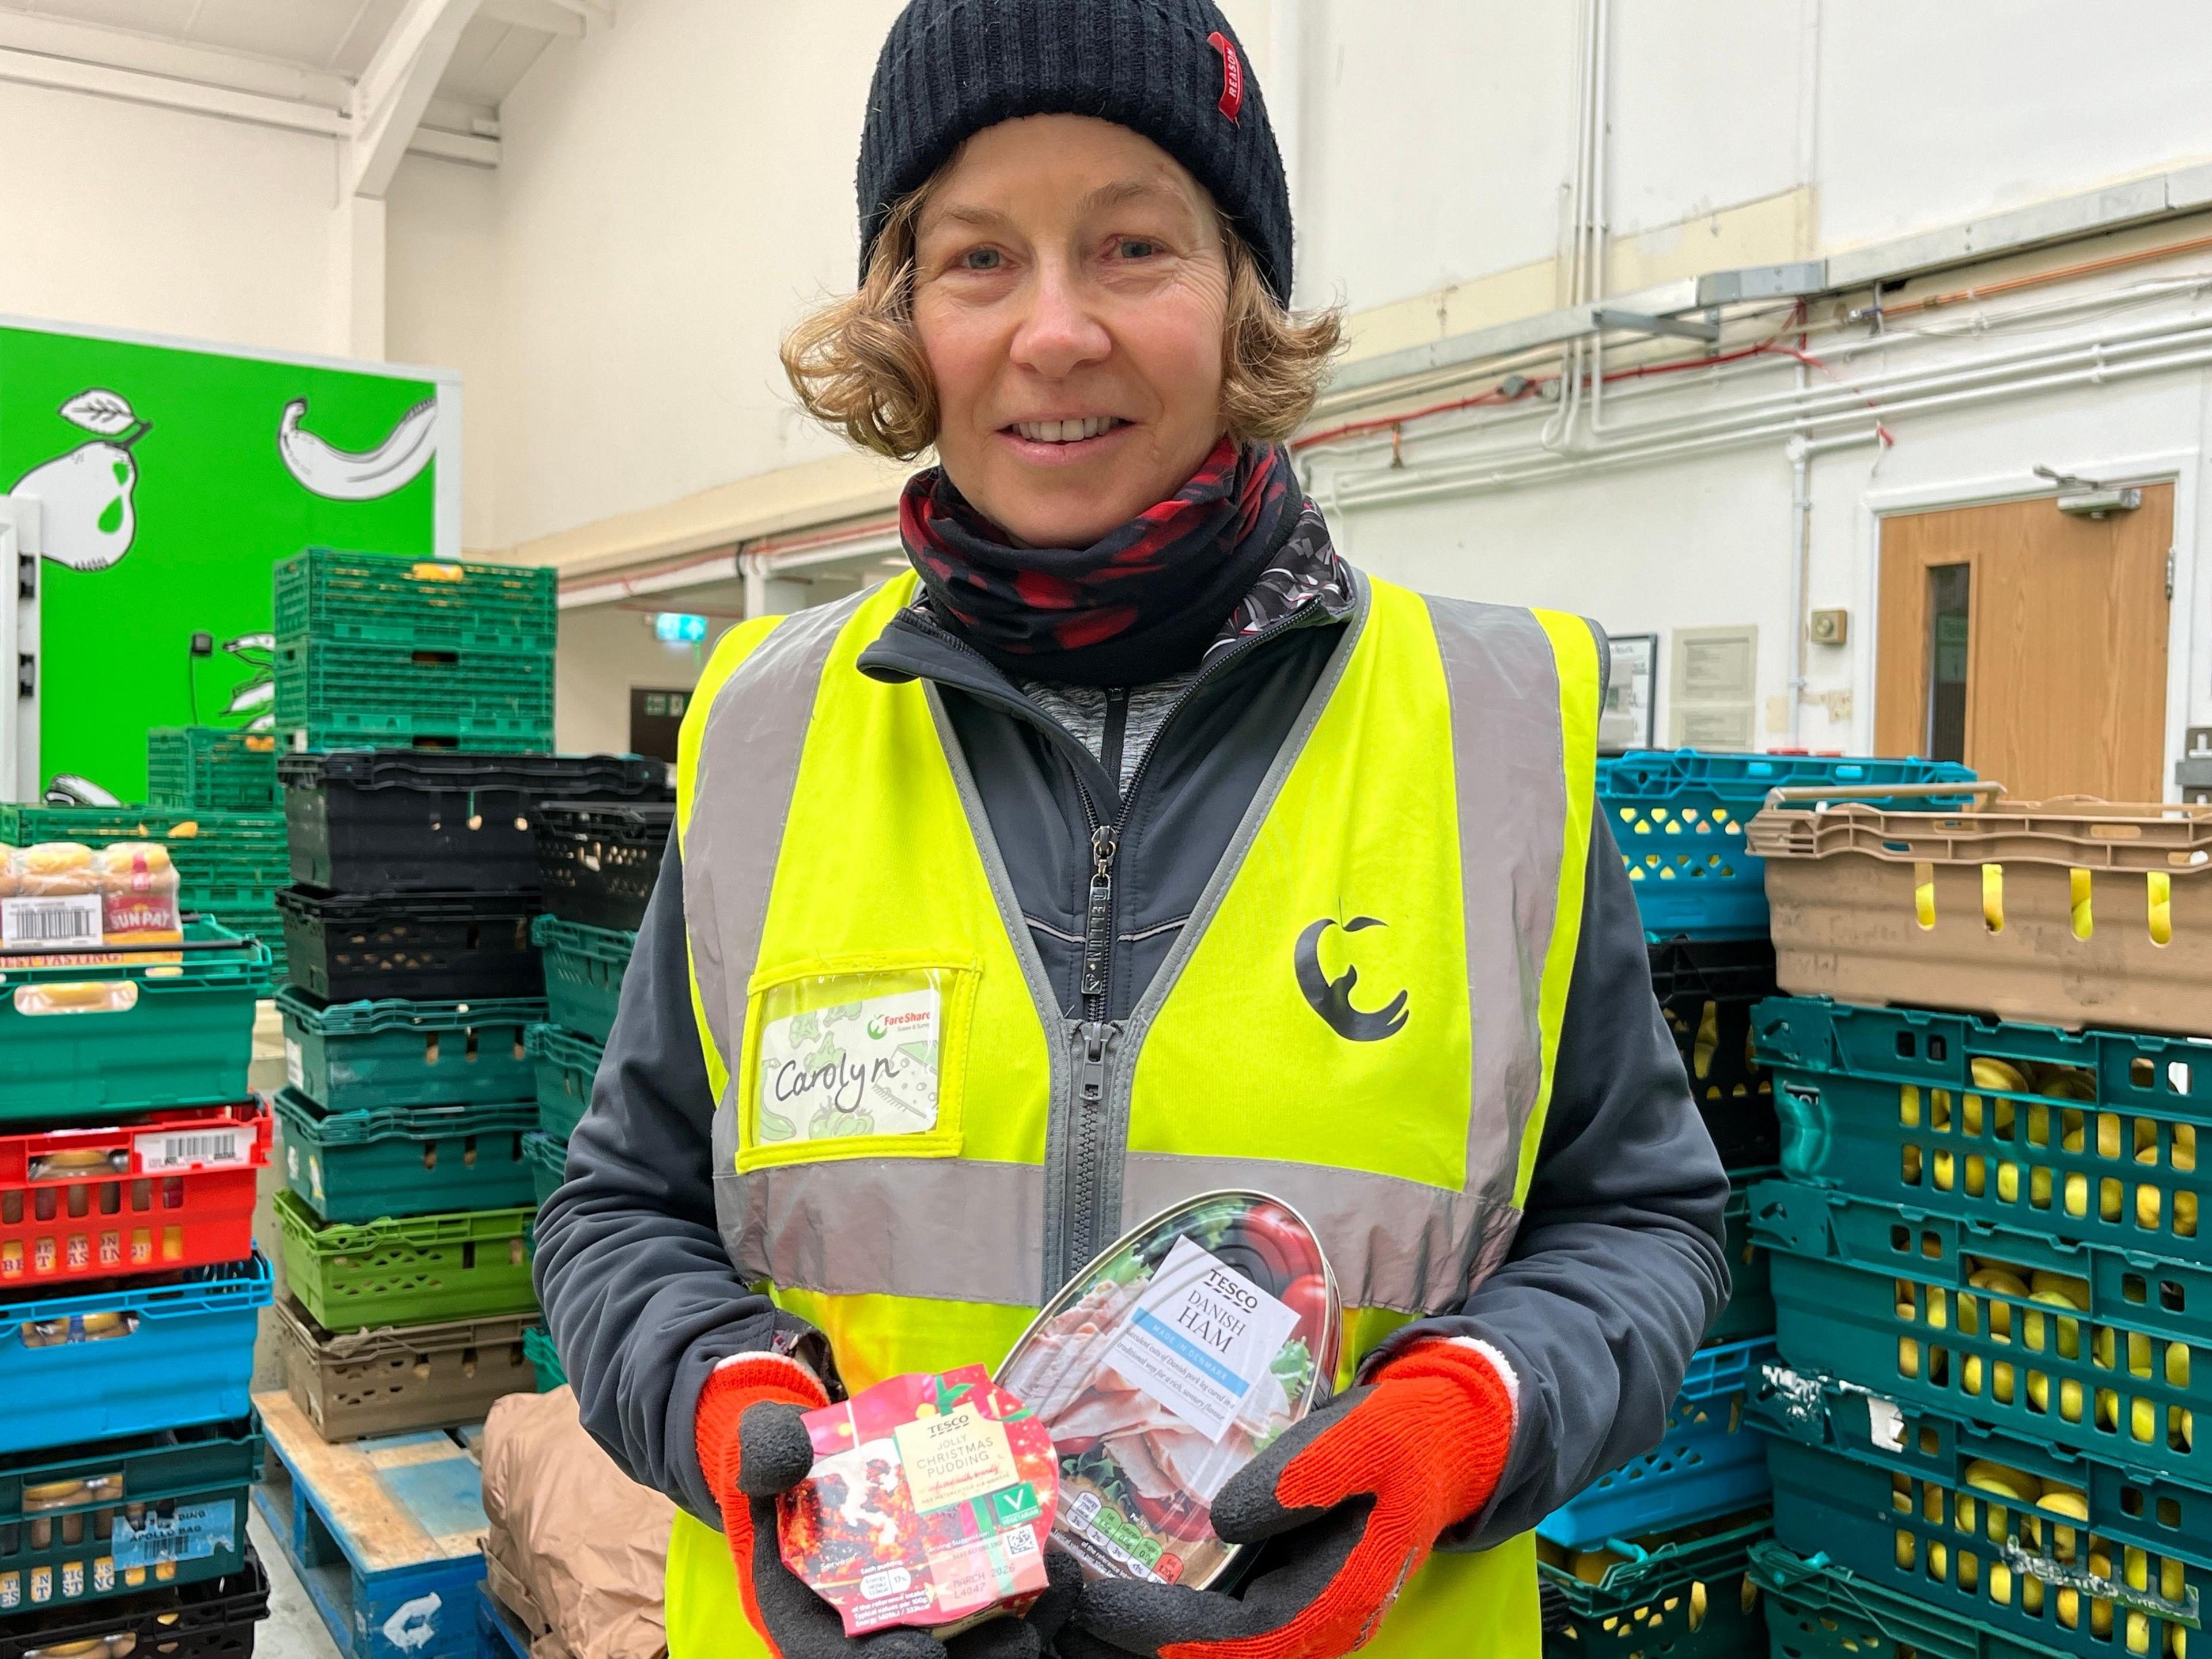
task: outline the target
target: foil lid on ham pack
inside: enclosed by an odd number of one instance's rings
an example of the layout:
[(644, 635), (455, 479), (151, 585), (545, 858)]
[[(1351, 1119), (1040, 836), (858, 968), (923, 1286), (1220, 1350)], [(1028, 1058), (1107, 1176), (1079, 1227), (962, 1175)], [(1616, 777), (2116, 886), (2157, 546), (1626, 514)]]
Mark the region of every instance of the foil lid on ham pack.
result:
[(1100, 1255), (1044, 1308), (1000, 1367), (999, 1382), (1026, 1401), (1051, 1435), (1060, 1459), (1060, 1507), (1053, 1534), (1092, 1577), (1135, 1577), (1204, 1587), (1221, 1578), (1242, 1553), (1213, 1534), (1209, 1507), (1224, 1484), (1274, 1437), (1329, 1396), (1340, 1341), (1340, 1310), (1334, 1280), (1311, 1228), (1285, 1202), (1255, 1192), (1208, 1193), (1141, 1224)]

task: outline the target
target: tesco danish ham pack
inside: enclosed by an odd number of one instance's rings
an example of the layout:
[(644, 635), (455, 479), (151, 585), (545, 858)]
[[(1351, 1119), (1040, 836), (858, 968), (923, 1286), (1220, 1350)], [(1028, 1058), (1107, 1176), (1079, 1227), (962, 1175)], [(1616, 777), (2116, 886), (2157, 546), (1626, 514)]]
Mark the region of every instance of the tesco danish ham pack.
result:
[(805, 1413), (817, 1461), (804, 1483), (778, 1500), (779, 1546), (786, 1565), (840, 1613), (847, 1635), (858, 1636), (893, 1626), (924, 1626), (945, 1635), (1002, 1613), (1023, 1612), (1047, 1586), (1043, 1548), (1055, 1515), (1059, 1474), (1052, 1443), (1032, 1412), (978, 1364), (939, 1374), (915, 1373), (890, 1377), (837, 1404)]
[(181, 943), (179, 874), (166, 848), (151, 842), (118, 842), (97, 849), (76, 842), (46, 842), (20, 849), (0, 848), (0, 946), (46, 951)]
[(1224, 1483), (1271, 1441), (1329, 1395), (1340, 1342), (1340, 1309), (1333, 1277), (1312, 1231), (1287, 1204), (1259, 1193), (1228, 1192), (1204, 1195), (1147, 1221), (1113, 1244), (1047, 1304), (999, 1370), (1000, 1382), (1028, 1402), (1051, 1436), (1060, 1460), (1060, 1510), (1054, 1534), (1092, 1577), (1130, 1577), (1205, 1587), (1228, 1571), (1242, 1552), (1212, 1533), (1210, 1504)]

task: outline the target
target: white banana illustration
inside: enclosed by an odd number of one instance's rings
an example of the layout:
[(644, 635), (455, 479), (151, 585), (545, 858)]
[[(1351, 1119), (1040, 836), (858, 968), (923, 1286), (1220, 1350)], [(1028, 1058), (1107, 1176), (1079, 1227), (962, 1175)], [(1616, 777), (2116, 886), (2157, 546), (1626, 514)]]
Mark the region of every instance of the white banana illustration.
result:
[(342, 452), (301, 425), (309, 404), (306, 398), (295, 398), (287, 404), (281, 419), (277, 443), (285, 467), (303, 487), (324, 498), (344, 501), (369, 501), (392, 494), (414, 479), (429, 462), (434, 451), (435, 399), (427, 399), (406, 412), (379, 446), (365, 453)]

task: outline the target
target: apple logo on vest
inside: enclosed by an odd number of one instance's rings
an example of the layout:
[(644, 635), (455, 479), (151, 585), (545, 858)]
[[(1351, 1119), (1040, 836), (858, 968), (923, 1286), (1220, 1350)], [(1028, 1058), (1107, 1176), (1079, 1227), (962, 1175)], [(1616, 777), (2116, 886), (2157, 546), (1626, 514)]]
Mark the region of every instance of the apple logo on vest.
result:
[(1319, 939), (1331, 927), (1340, 927), (1346, 934), (1387, 925), (1377, 918), (1356, 916), (1340, 924), (1330, 917), (1310, 923), (1298, 936), (1294, 951), (1295, 977), (1304, 1000), (1333, 1030), (1350, 1042), (1374, 1042), (1390, 1037), (1403, 1027), (1407, 1018), (1407, 993), (1401, 989), (1385, 1007), (1370, 1012), (1353, 1007), (1350, 996), (1358, 977), (1358, 967), (1348, 964), (1342, 975), (1332, 980), (1324, 974), (1318, 955)]

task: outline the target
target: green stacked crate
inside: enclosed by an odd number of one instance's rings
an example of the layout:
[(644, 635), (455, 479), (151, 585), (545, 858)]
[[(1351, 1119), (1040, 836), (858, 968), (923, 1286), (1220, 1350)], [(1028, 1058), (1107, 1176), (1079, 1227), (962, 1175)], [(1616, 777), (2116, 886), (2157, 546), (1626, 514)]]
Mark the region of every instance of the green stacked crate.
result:
[(277, 730), (295, 749), (435, 746), (482, 751), (542, 750), (551, 748), (556, 587), (551, 569), (422, 560), (312, 548), (278, 564), (276, 573), (276, 719)]
[(1747, 1576), (1751, 1551), (1768, 1535), (1768, 1515), (1762, 1509), (1706, 1522), (1662, 1538), (1612, 1540), (1607, 1546), (1576, 1553), (1539, 1540), (1539, 1577), (1547, 1650), (1602, 1659), (1638, 1659), (1662, 1653), (1669, 1659), (1737, 1659), (1756, 1650), (1761, 1632), (1758, 1589)]
[(536, 999), (429, 1001), (391, 1000), (325, 1005), (292, 986), (276, 998), (285, 1034), (287, 1085), (275, 1096), (287, 1189), (278, 1199), (289, 1291), (296, 1300), (277, 1332), (288, 1347), (287, 1381), (307, 1416), (326, 1432), (386, 1432), (395, 1425), (431, 1427), (481, 1411), (482, 1379), (465, 1370), (426, 1377), (404, 1396), (388, 1400), (372, 1429), (319, 1409), (314, 1382), (357, 1359), (362, 1330), (391, 1330), (428, 1351), (446, 1338), (428, 1325), (532, 1312), (525, 1232), (536, 1187), (524, 1141), (538, 1120), (524, 1034), (545, 1012)]
[(197, 726), (155, 728), (148, 732), (149, 799), (154, 805), (226, 811), (264, 812), (279, 806), (276, 764), (278, 744), (274, 733)]
[(166, 848), (179, 875), (179, 905), (210, 917), (234, 932), (258, 938), (269, 948), (272, 960), (272, 985), (284, 982), (284, 941), (273, 895), (289, 880), (283, 815), (279, 811), (225, 811), (170, 806), (78, 807), (0, 804), (0, 843), (20, 847), (43, 842), (74, 842), (97, 847), (122, 840), (155, 842)]
[[(583, 924), (543, 914), (533, 921), (531, 937), (544, 957), (550, 1021), (531, 1026), (525, 1042), (535, 1067), (538, 1133), (527, 1137), (525, 1155), (537, 1176), (537, 1199), (542, 1206), (562, 1182), (568, 1138), (589, 1107), (594, 1080), (617, 1011), (621, 988), (637, 937), (634, 932)], [(551, 1360), (551, 1375), (558, 1376), (558, 1361)]]
[[(1753, 1553), (1753, 1578), (1765, 1586), (1771, 1651), (1796, 1659), (1861, 1652), (2181, 1659), (2212, 1582), (2212, 1446), (2196, 1442), (2197, 1413), (2212, 1411), (2212, 1237), (2201, 1231), (2200, 1138), (2212, 1133), (2211, 1023), (2177, 1036), (2097, 1029), (2098, 1012), (2136, 1003), (2129, 967), (2117, 952), (2091, 973), (2043, 988), (2033, 1018), (2001, 1017), (1993, 1004), (2019, 993), (1996, 962), (1979, 1012), (1848, 1005), (1811, 994), (1776, 996), (1753, 1012), (1756, 1058), (1770, 1076), (1784, 1133), (1778, 1176), (1750, 1191), (1751, 1240), (1767, 1250), (1778, 1354), (1746, 1409), (1769, 1437), (1776, 1541)], [(2069, 855), (2039, 847), (2021, 867), (1966, 869), (1985, 900), (1975, 934), (2008, 934), (2002, 913)], [(1852, 946), (1822, 935), (1815, 967), (1864, 985), (1876, 971)], [(1864, 871), (1838, 861), (1820, 902), (1875, 908)], [(1899, 994), (1937, 997), (1920, 965), (1883, 958)], [(2072, 945), (2088, 936), (2088, 872), (2075, 869)], [(1784, 959), (1784, 988), (1815, 989), (1801, 939)], [(1872, 835), (1888, 854), (1921, 831), (1894, 812)], [(1814, 905), (1802, 860), (1787, 915), (1793, 927)], [(1962, 1003), (1982, 987), (1960, 976), (1939, 995)]]

